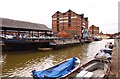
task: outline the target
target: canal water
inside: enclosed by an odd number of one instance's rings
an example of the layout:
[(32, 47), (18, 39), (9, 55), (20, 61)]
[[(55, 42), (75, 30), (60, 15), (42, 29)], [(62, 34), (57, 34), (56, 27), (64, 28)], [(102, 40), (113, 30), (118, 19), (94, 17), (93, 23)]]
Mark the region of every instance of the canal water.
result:
[(80, 58), (81, 62), (81, 64), (82, 64), (94, 58), (94, 55), (98, 52), (99, 52), (100, 49), (105, 47), (105, 44), (108, 42), (112, 42), (114, 45), (114, 39), (104, 39), (101, 41), (95, 41), (91, 43), (86, 43), (75, 46), (69, 47), (64, 48), (50, 51), (46, 52), (36, 51), (32, 51), (16, 52), (2, 52), (1, 56), (0, 57), (0, 70), (2, 70), (0, 74), (0, 76), (15, 77), (13, 76), (24, 77), (31, 77), (31, 72), (33, 69), (40, 70), (51, 67), (52, 66), (62, 61), (72, 57), (76, 57)]

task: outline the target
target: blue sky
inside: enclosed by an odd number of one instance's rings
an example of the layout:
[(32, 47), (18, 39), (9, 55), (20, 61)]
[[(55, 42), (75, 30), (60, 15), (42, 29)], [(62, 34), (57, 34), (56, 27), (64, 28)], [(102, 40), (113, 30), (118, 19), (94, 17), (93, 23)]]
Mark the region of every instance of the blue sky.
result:
[(91, 26), (93, 24), (99, 27), (100, 27), (100, 31), (103, 31), (103, 33), (114, 33), (118, 31), (118, 4), (119, 0), (0, 0), (0, 17), (4, 18), (8, 18), (18, 20), (32, 22), (36, 23), (45, 24), (50, 28), (52, 28), (52, 20), (51, 16), (57, 11), (64, 12), (68, 11), (68, 9), (70, 9), (75, 12), (79, 14), (85, 13), (83, 14), (85, 15), (83, 16), (88, 17), (89, 22), (89, 26)]

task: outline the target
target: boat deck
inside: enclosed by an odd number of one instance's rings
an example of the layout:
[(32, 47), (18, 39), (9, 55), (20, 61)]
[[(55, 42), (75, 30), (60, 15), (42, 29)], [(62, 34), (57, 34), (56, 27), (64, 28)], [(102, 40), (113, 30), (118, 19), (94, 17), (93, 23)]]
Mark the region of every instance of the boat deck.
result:
[(93, 77), (104, 77), (105, 73), (104, 75), (104, 70), (100, 69), (98, 69), (92, 72), (94, 73)]

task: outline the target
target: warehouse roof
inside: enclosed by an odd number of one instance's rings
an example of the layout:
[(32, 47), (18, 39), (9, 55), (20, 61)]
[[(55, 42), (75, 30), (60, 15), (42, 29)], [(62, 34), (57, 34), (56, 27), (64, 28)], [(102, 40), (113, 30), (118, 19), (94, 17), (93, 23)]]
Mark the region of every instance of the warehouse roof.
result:
[(3, 18), (0, 18), (0, 29), (2, 26), (2, 30), (3, 29), (7, 28), (9, 30), (10, 29), (17, 30), (18, 29), (23, 30), (27, 30), (40, 31), (51, 31), (46, 25), (42, 24), (34, 23), (22, 21), (15, 20)]

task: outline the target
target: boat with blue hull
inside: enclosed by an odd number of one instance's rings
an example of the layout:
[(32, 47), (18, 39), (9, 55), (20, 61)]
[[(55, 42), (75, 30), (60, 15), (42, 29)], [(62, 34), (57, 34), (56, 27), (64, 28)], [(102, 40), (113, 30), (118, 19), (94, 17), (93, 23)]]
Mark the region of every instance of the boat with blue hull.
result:
[(32, 71), (32, 75), (34, 79), (52, 79), (55, 78), (53, 79), (60, 78), (58, 79), (62, 78), (65, 78), (72, 74), (74, 72), (78, 69), (80, 65), (80, 61), (79, 58), (75, 57), (68, 59), (65, 61), (61, 63), (47, 69), (39, 71), (34, 70)]

